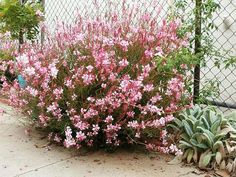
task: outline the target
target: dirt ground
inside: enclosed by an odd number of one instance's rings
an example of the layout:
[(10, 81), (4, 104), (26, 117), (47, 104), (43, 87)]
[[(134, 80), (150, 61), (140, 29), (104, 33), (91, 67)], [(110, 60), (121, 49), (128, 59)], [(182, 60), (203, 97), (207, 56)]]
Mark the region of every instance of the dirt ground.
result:
[(90, 152), (69, 150), (56, 145), (47, 146), (47, 141), (40, 132), (33, 130), (29, 136), (27, 129), (28, 125), (24, 122), (24, 118), (12, 108), (1, 101), (0, 104), (0, 109), (4, 110), (4, 113), (0, 113), (0, 177), (204, 177), (209, 176), (205, 173), (199, 171), (193, 167), (182, 165), (184, 164), (170, 165), (167, 162), (174, 158), (173, 156), (156, 154), (148, 154), (143, 152), (120, 150), (114, 153), (107, 153), (103, 151)]

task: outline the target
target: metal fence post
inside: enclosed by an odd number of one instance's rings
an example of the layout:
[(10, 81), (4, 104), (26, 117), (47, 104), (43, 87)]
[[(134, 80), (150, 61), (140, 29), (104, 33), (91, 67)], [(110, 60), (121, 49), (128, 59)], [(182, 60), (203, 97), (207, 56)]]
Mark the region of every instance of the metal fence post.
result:
[[(45, 39), (45, 34), (43, 30), (41, 30), (41, 45), (42, 47)], [(45, 0), (41, 0), (41, 4), (43, 9), (44, 14), (45, 12)]]
[[(22, 29), (21, 29), (19, 33), (19, 46), (18, 50), (20, 51), (21, 50), (21, 46), (24, 42), (24, 35)], [(23, 6), (26, 1), (27, 0), (20, 0), (20, 4)]]
[[(197, 54), (201, 52), (201, 43), (202, 29), (201, 31), (202, 23), (202, 0), (195, 0), (195, 50), (195, 54)], [(194, 102), (196, 103), (199, 97), (200, 91), (200, 64), (201, 63), (197, 64), (194, 70)]]

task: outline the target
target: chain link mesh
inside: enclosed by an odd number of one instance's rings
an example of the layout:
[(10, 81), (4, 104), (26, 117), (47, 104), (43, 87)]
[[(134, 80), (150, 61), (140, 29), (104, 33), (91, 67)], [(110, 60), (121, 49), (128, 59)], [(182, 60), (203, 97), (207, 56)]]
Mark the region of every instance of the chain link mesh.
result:
[[(63, 22), (67, 24), (72, 24), (76, 19), (78, 13), (82, 15), (89, 12), (86, 11), (87, 8), (91, 14), (101, 13), (105, 12), (108, 7), (109, 9), (109, 1), (105, 0), (97, 0), (99, 7), (100, 11), (99, 12), (94, 3), (93, 4), (94, 0), (45, 0), (44, 4), (46, 24), (50, 30), (54, 30), (58, 22)], [(218, 1), (221, 7), (214, 16), (214, 22), (218, 29), (212, 31), (213, 42), (215, 47), (220, 50), (223, 51), (223, 50), (228, 51), (228, 56), (236, 56), (236, 1), (231, 0)], [(233, 67), (229, 67), (227, 70), (222, 67), (220, 69), (214, 66), (215, 58), (208, 58), (206, 63), (206, 67), (201, 68), (201, 78), (200, 83), (204, 83), (207, 79), (208, 80), (218, 79), (220, 84), (219, 86), (220, 92), (219, 98), (208, 98), (215, 104), (219, 106), (226, 107), (227, 109), (221, 109), (226, 110), (232, 108), (236, 108), (236, 69)], [(162, 19), (166, 17), (169, 8), (172, 1), (161, 0), (157, 1), (157, 4), (153, 4), (153, 0), (126, 0), (130, 5), (136, 3), (141, 6), (145, 6), (147, 8), (143, 10), (145, 11), (151, 12), (154, 17)], [(122, 1), (117, 4), (117, 10), (121, 9)], [(157, 16), (157, 12), (160, 7), (162, 12)], [(189, 9), (193, 8), (191, 4)]]
[[(236, 56), (236, 1), (230, 0), (226, 0), (222, 1), (219, 1), (220, 8), (215, 14), (213, 18), (214, 24), (218, 27), (211, 32), (213, 37), (213, 41), (214, 47), (223, 53), (225, 58), (229, 58), (231, 56)], [(219, 68), (213, 65), (215, 61), (214, 58), (207, 59), (207, 63), (206, 67), (201, 69), (201, 82), (207, 80), (218, 79), (219, 83), (220, 94), (219, 98), (211, 99), (212, 102), (218, 106), (228, 108), (223, 110), (227, 110), (230, 108), (236, 109), (236, 68), (232, 66), (226, 69), (225, 69), (223, 65)]]

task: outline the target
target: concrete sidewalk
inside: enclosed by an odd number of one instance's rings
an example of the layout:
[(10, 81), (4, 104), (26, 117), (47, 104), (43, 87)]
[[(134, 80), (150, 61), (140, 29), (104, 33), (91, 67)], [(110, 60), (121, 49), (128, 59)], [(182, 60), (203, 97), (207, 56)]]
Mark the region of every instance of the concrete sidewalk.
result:
[(2, 109), (6, 112), (0, 115), (0, 177), (112, 177), (178, 177), (182, 176), (189, 177), (206, 176), (199, 173), (196, 169), (179, 165), (168, 165), (166, 161), (168, 158), (169, 160), (173, 157), (167, 156), (153, 156), (142, 153), (122, 151), (117, 152), (112, 154), (99, 151), (100, 152), (92, 152), (82, 153), (78, 151), (67, 150), (65, 148), (54, 145), (51, 146), (51, 151), (47, 148), (43, 147), (43, 145), (47, 144), (47, 140), (42, 138), (43, 134), (34, 130), (30, 136), (25, 133), (28, 124), (24, 124), (23, 117), (10, 107), (0, 102), (0, 109)]

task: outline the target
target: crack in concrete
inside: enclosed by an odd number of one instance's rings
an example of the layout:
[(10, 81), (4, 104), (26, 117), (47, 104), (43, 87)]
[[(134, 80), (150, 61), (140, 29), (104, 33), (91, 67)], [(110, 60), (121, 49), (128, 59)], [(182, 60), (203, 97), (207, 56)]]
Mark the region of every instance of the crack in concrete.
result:
[(12, 177), (19, 177), (26, 174), (37, 171), (38, 170), (51, 166), (57, 164), (61, 162), (66, 162), (64, 161), (69, 160), (75, 157), (76, 156), (71, 156), (73, 157), (69, 157), (61, 160), (56, 161), (52, 163), (50, 163), (46, 165), (33, 169), (20, 174), (18, 174)]

